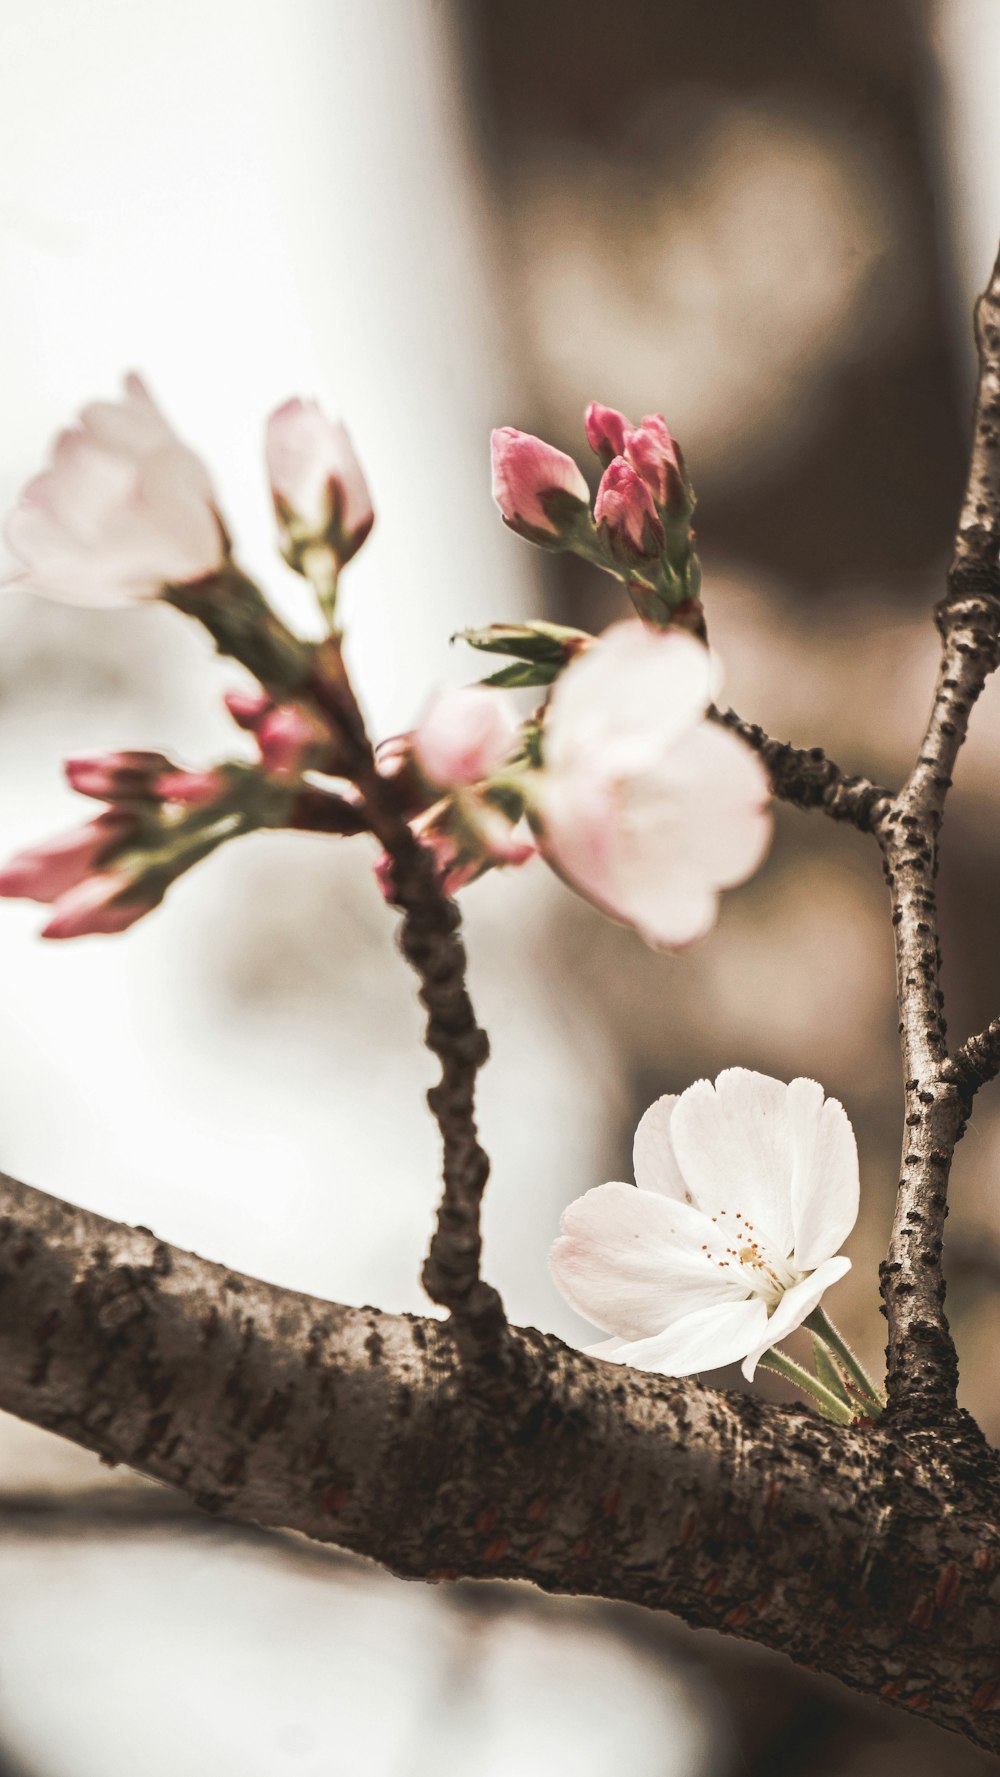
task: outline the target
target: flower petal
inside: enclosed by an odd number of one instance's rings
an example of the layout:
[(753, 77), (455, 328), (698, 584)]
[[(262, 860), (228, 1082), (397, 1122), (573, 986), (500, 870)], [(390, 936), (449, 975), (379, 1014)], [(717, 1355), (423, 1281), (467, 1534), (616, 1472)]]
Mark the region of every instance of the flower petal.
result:
[(595, 1324), (626, 1339), (639, 1339), (658, 1333), (694, 1309), (720, 1307), (747, 1296), (747, 1284), (739, 1272), (713, 1258), (719, 1239), (711, 1223), (688, 1204), (617, 1182), (596, 1187), (567, 1207), (550, 1256), (550, 1269), (560, 1291), (576, 1309)]
[(845, 1275), (851, 1268), (851, 1260), (843, 1256), (828, 1259), (807, 1277), (784, 1293), (767, 1323), (766, 1336), (761, 1343), (749, 1351), (743, 1366), (743, 1373), (751, 1382), (754, 1378), (756, 1366), (766, 1351), (786, 1338), (802, 1325), (818, 1304), (826, 1289)]
[(787, 1104), (793, 1145), (792, 1212), (794, 1231), (794, 1263), (799, 1270), (812, 1271), (840, 1248), (856, 1222), (859, 1205), (859, 1174), (857, 1149), (853, 1130), (843, 1106), (835, 1099), (824, 1099), (822, 1088), (810, 1079), (798, 1078), (789, 1083)]
[(765, 1306), (759, 1297), (696, 1310), (681, 1317), (669, 1328), (655, 1336), (631, 1342), (608, 1341), (589, 1349), (591, 1355), (636, 1368), (672, 1376), (685, 1376), (721, 1367), (735, 1361), (756, 1345), (767, 1322)]
[(713, 665), (707, 649), (693, 637), (678, 631), (651, 631), (639, 622), (625, 621), (606, 629), (596, 643), (577, 656), (557, 681), (547, 712), (544, 748), (545, 765), (549, 770), (578, 769), (583, 758), (613, 769), (635, 770), (658, 757), (701, 718), (713, 694)]
[(696, 1207), (710, 1217), (724, 1211), (733, 1224), (738, 1211), (755, 1232), (783, 1256), (791, 1252), (793, 1237), (791, 1190), (793, 1152), (787, 1105), (788, 1088), (784, 1083), (751, 1070), (736, 1068), (721, 1072), (713, 1086), (706, 1080), (696, 1082), (681, 1095), (671, 1117), (671, 1136), (676, 1157)]
[(691, 1202), (691, 1195), (678, 1165), (670, 1134), (670, 1119), (679, 1095), (664, 1094), (647, 1109), (637, 1126), (633, 1146), (633, 1164), (636, 1183), (640, 1190), (660, 1193), (670, 1198)]

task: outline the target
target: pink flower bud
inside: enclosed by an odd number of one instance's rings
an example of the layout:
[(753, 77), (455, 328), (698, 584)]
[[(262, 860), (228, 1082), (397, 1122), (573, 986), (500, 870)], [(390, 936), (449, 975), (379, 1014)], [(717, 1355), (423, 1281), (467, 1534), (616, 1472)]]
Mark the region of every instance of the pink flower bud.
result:
[(589, 490), (577, 464), (569, 456), (538, 438), (509, 427), (494, 430), (491, 439), (493, 478), (493, 496), (507, 525), (530, 540), (548, 542), (560, 536), (577, 510), (589, 506)]
[(625, 454), (625, 435), (631, 430), (631, 422), (620, 411), (591, 402), (585, 412), (585, 428), (588, 442), (605, 467), (616, 457)]
[(329, 729), (320, 718), (300, 704), (286, 703), (273, 706), (264, 714), (256, 727), (256, 737), (265, 769), (273, 776), (280, 778), (299, 775), (306, 768), (334, 770), (336, 762), (333, 756), (334, 742)]
[(41, 903), (53, 903), (87, 878), (94, 869), (103, 864), (129, 839), (137, 827), (130, 814), (109, 812), (78, 828), (18, 854), (0, 869), (0, 897), (32, 899)]
[(649, 489), (632, 465), (622, 457), (616, 457), (604, 472), (595, 502), (594, 513), (599, 532), (603, 532), (613, 554), (624, 563), (632, 566), (653, 560), (661, 554), (665, 543), (663, 527), (657, 515)]
[(330, 422), (317, 403), (293, 398), (273, 412), (267, 424), (266, 459), (286, 558), (298, 569), (303, 549), (324, 544), (333, 549), (339, 569), (353, 557), (372, 529), (374, 517), (370, 495), (347, 429), (341, 422)]
[(451, 787), (468, 786), (487, 780), (511, 753), (521, 726), (504, 691), (472, 686), (442, 692), (433, 699), (414, 734), (414, 754), (421, 769), (433, 783)]
[(52, 939), (67, 939), (84, 935), (113, 934), (126, 930), (160, 903), (164, 892), (136, 891), (127, 879), (116, 873), (91, 875), (60, 897), (53, 916), (42, 930), (42, 937)]
[(107, 802), (149, 800), (155, 796), (154, 784), (157, 777), (170, 768), (170, 762), (163, 754), (143, 751), (115, 751), (102, 754), (80, 756), (67, 760), (64, 765), (65, 774), (71, 787), (81, 794)]
[(207, 806), (218, 800), (230, 788), (225, 772), (215, 769), (192, 771), (172, 768), (158, 776), (153, 786), (153, 793), (158, 801), (175, 803), (187, 807)]
[(225, 560), (226, 540), (208, 473), (198, 457), (179, 440), (136, 375), (127, 376), (122, 401), (92, 404), (83, 410), (78, 427), (61, 435), (53, 448), (51, 467), (28, 484), (5, 526), (6, 542), (27, 569), (20, 582), (29, 590), (66, 603), (112, 607), (156, 597), (167, 585), (192, 583), (215, 573)]
[(655, 414), (645, 416), (639, 427), (629, 429), (626, 434), (624, 453), (648, 487), (657, 506), (663, 508), (674, 507), (685, 499), (683, 463), (679, 449), (662, 416)]
[(261, 720), (273, 706), (272, 699), (264, 692), (255, 693), (251, 692), (232, 691), (225, 694), (224, 701), (234, 721), (245, 730), (256, 731)]

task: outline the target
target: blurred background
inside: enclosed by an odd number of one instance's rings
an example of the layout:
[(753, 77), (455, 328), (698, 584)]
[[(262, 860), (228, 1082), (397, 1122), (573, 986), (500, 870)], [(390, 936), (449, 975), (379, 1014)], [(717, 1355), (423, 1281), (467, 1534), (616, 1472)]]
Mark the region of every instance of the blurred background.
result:
[[(932, 623), (962, 479), (974, 365), (969, 314), (1000, 235), (1000, 13), (995, 0), (702, 0), (547, 0), (178, 0), (155, 10), (116, 0), (7, 0), (0, 86), (0, 495), (7, 506), (72, 412), (135, 365), (213, 469), (241, 555), (296, 623), (309, 623), (297, 584), (276, 558), (260, 447), (264, 414), (289, 393), (314, 394), (349, 420), (376, 499), (378, 526), (345, 584), (351, 656), (377, 734), (408, 726), (432, 687), (477, 673), (447, 638), (459, 626), (536, 614), (596, 627), (624, 613), (617, 586), (571, 558), (541, 555), (503, 530), (489, 496), (488, 431), (503, 422), (541, 433), (586, 462), (581, 410), (592, 396), (635, 415), (661, 408), (682, 442), (697, 488), (708, 616), (734, 706), (769, 729), (891, 782), (907, 767), (925, 716), (937, 654)], [(283, 1777), (559, 1777), (975, 1773), (997, 1767), (922, 1723), (870, 1707), (775, 1657), (641, 1613), (509, 1588), (407, 1586), (337, 1553), (204, 1521), (173, 1498), (15, 1421), (0, 1418), (0, 1774), (4, 1777)], [(0, 908), (0, 1164), (16, 1176), (282, 1284), (343, 1300), (422, 1311), (418, 1274), (435, 1203), (437, 1154), (414, 994), (361, 842), (269, 834), (231, 847), (173, 889), (166, 906), (124, 938), (44, 946), (31, 905)], [(473, 993), (494, 1040), (481, 1117), (494, 1165), (486, 1217), (487, 1265), (516, 1319), (587, 1340), (548, 1280), (545, 1257), (563, 1204), (598, 1181), (629, 1175), (633, 1125), (652, 1098), (733, 1063), (817, 1078), (848, 1107), (861, 1143), (864, 1206), (832, 1312), (872, 1367), (882, 1362), (875, 1270), (891, 1217), (900, 1117), (890, 937), (875, 850), (850, 831), (779, 808), (771, 860), (749, 886), (726, 897), (716, 933), (688, 955), (657, 959), (534, 867), (465, 893)], [(194, 765), (235, 748), (220, 692), (237, 679), (172, 612), (86, 613), (7, 592), (0, 603), (0, 848), (5, 854), (82, 818), (59, 773), (64, 754), (104, 746), (162, 747)], [(977, 710), (947, 822), (942, 890), (949, 1013), (958, 1038), (998, 1011), (1000, 687)], [(965, 1403), (1000, 1437), (994, 1351), (1000, 1332), (1000, 1094), (984, 1092), (956, 1168), (947, 1269)]]

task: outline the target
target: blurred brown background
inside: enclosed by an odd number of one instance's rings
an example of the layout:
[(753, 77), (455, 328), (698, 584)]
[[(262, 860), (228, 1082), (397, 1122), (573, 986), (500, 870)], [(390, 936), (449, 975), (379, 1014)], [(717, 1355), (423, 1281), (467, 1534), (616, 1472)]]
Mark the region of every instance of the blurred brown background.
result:
[[(474, 0), (182, 7), (154, 28), (107, 1), (80, 15), (53, 0), (21, 34), (21, 66), (63, 55), (114, 40), (110, 116), (135, 86), (150, 104), (147, 29), (167, 62), (170, 123), (147, 170), (162, 231), (154, 248), (133, 230), (111, 249), (109, 162), (85, 162), (81, 187), (26, 183), (5, 215), (12, 265), (49, 319), (56, 369), (25, 303), (24, 420), (30, 444), (70, 405), (136, 352), (172, 411), (230, 464), (229, 503), (252, 528), (261, 493), (239, 455), (252, 416), (304, 378), (333, 384), (375, 472), (381, 526), (358, 571), (358, 672), (385, 731), (412, 717), (431, 676), (474, 670), (445, 656), (448, 627), (532, 611), (595, 628), (623, 613), (617, 586), (571, 558), (542, 555), (501, 532), (488, 503), (485, 435), (495, 422), (539, 432), (586, 462), (581, 415), (588, 399), (668, 417), (695, 479), (708, 620), (734, 706), (772, 731), (892, 783), (905, 772), (920, 733), (936, 664), (933, 622), (962, 480), (972, 373), (970, 301), (1000, 230), (1000, 129), (984, 100), (1000, 71), (1000, 38), (991, 1), (817, 0), (619, 0)], [(423, 1773), (711, 1773), (774, 1777), (987, 1771), (993, 1761), (757, 1651), (624, 1610), (484, 1588), (420, 1594), (333, 1557), (221, 1531), (52, 1443), (8, 1426), (0, 1440), (0, 1720), (17, 1777), (143, 1770)], [(423, 1123), (411, 999), (359, 860), (275, 840), (216, 867), (112, 958), (37, 960), (30, 916), (0, 932), (13, 992), (7, 1167), (297, 1287), (410, 1307), (433, 1194), (433, 1138)], [(634, 1122), (652, 1098), (733, 1063), (817, 1078), (849, 1108), (863, 1158), (863, 1213), (831, 1311), (871, 1368), (882, 1363), (876, 1275), (891, 1216), (901, 1121), (890, 936), (875, 848), (850, 831), (779, 808), (771, 860), (749, 886), (726, 897), (718, 931), (692, 953), (660, 960), (549, 881), (482, 883), (466, 897), (475, 987), (496, 1039), (483, 1120), (498, 1160), (487, 1215), (488, 1263), (517, 1315), (586, 1340), (547, 1282), (544, 1257), (561, 1204), (601, 1178), (626, 1175)], [(194, 712), (216, 669), (154, 612), (127, 626), (10, 605), (1, 670), (9, 835), (46, 831), (59, 753), (86, 742), (222, 747), (223, 729)], [(995, 798), (1000, 706), (993, 686), (977, 712), (946, 824), (942, 895), (949, 1020), (957, 1041), (1000, 1005)], [(1000, 1439), (994, 1348), (1000, 1329), (1000, 1094), (984, 1092), (956, 1166), (947, 1258), (965, 1405)], [(101, 1077), (80, 1085), (79, 1037), (99, 993), (150, 1057), (140, 1077), (109, 1033)], [(144, 1648), (125, 1721), (84, 1647), (91, 1636), (106, 1667)], [(56, 282), (77, 253), (91, 312), (57, 323)], [(44, 1128), (28, 1086), (40, 1073), (65, 1094), (71, 1131)], [(209, 152), (188, 167), (179, 153), (215, 91), (223, 95)], [(105, 301), (121, 288), (119, 255), (139, 255), (128, 300), (91, 356)], [(8, 492), (34, 465), (19, 420), (3, 441)], [(182, 253), (190, 237), (219, 272), (192, 295)], [(142, 155), (142, 107), (106, 145)], [(241, 185), (241, 131), (261, 162)], [(306, 1640), (325, 1657), (290, 1677)], [(323, 1182), (331, 1145), (342, 1189)]]

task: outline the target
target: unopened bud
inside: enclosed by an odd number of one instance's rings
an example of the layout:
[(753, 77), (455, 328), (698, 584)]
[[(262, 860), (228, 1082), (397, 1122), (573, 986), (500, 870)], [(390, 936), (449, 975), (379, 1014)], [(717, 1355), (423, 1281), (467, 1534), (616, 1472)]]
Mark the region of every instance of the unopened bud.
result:
[(683, 460), (678, 446), (661, 415), (646, 415), (638, 427), (629, 429), (626, 434), (624, 454), (637, 471), (650, 491), (657, 508), (677, 514), (689, 501), (684, 476)]
[(631, 422), (619, 411), (592, 401), (586, 409), (585, 418), (586, 435), (591, 448), (600, 459), (605, 469), (615, 457), (625, 454), (625, 441), (627, 433), (631, 430)]
[(161, 753), (138, 751), (114, 751), (106, 753), (73, 757), (66, 761), (64, 767), (66, 778), (73, 789), (84, 795), (108, 802), (130, 802), (153, 798), (155, 794), (153, 787), (159, 775), (171, 769), (170, 761)]
[(507, 525), (528, 540), (548, 546), (560, 546), (589, 506), (589, 489), (577, 464), (568, 455), (540, 439), (507, 426), (493, 431), (491, 441), (494, 498)]
[(414, 738), (414, 752), (418, 765), (432, 782), (444, 787), (472, 786), (489, 778), (512, 753), (521, 725), (504, 692), (473, 686), (442, 691), (434, 698), (418, 725)]
[(628, 568), (657, 560), (664, 547), (665, 539), (663, 527), (657, 515), (649, 488), (633, 466), (622, 457), (616, 457), (604, 472), (593, 510), (599, 534), (603, 534), (613, 555)]
[(267, 467), (286, 560), (299, 572), (304, 572), (307, 551), (327, 547), (332, 553), (337, 571), (344, 567), (365, 541), (375, 520), (370, 495), (347, 429), (341, 422), (330, 422), (316, 402), (296, 398), (285, 403), (269, 417), (266, 440)]

